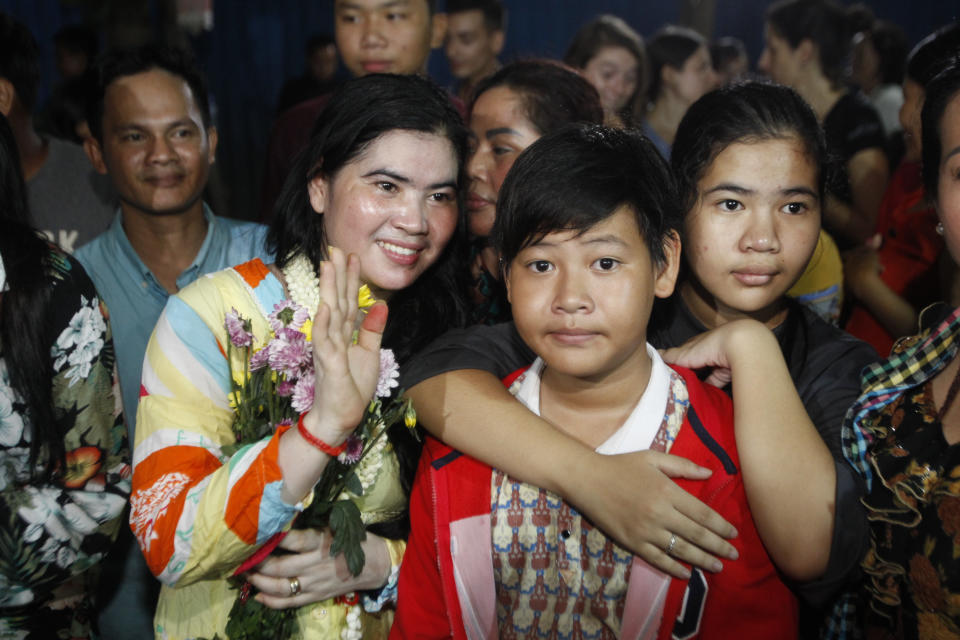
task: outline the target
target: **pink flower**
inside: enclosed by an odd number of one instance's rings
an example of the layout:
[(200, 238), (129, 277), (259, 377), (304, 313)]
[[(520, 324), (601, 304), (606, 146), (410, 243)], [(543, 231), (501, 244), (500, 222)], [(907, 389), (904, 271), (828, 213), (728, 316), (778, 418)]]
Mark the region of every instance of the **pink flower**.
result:
[(267, 365), (269, 356), (269, 348), (265, 347), (258, 350), (251, 356), (249, 365), (251, 371), (256, 371)]
[(346, 440), (346, 449), (338, 456), (338, 460), (345, 464), (352, 465), (357, 463), (362, 456), (364, 448), (364, 443), (362, 439), (355, 434), (351, 434)]
[(295, 387), (295, 383), (288, 380), (283, 380), (279, 382), (276, 388), (276, 394), (281, 397), (288, 397), (292, 395), (294, 391)]
[(268, 345), (269, 353), (268, 360), (270, 368), (275, 371), (285, 374), (289, 377), (299, 376), (302, 372), (312, 368), (312, 349), (304, 334), (294, 329), (281, 327), (277, 332), (275, 336)]
[(308, 310), (289, 299), (285, 299), (274, 305), (274, 310), (268, 317), (272, 329), (275, 333), (285, 326), (292, 329), (300, 329), (309, 317)]
[(314, 398), (314, 392), (315, 376), (313, 371), (308, 371), (302, 375), (295, 385), (291, 401), (292, 408), (298, 413), (303, 414), (310, 410), (313, 404)]
[(252, 334), (250, 331), (251, 325), (250, 321), (242, 318), (234, 307), (231, 311), (226, 313), (224, 325), (228, 332), (230, 341), (234, 346), (239, 348), (248, 347), (252, 344)]
[(380, 349), (380, 366), (376, 394), (377, 397), (383, 398), (391, 396), (391, 390), (399, 385), (398, 381), (399, 369), (394, 354), (391, 349)]

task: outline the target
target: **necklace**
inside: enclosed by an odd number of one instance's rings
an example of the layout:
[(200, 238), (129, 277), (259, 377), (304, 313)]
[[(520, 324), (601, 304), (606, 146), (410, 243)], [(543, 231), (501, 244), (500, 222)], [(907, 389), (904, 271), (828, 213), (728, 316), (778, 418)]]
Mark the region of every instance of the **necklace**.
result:
[[(300, 253), (286, 263), (282, 271), (286, 283), (287, 293), (290, 299), (297, 304), (305, 308), (312, 318), (321, 300), (320, 293), (319, 280), (311, 262), (304, 254)], [(360, 310), (365, 310), (372, 306), (376, 301), (371, 291), (367, 285), (363, 283), (358, 290), (358, 306)]]
[(304, 254), (300, 253), (292, 259), (281, 269), (286, 282), (287, 292), (290, 299), (297, 304), (305, 308), (311, 316), (315, 313), (320, 301), (319, 279), (316, 274), (310, 261)]

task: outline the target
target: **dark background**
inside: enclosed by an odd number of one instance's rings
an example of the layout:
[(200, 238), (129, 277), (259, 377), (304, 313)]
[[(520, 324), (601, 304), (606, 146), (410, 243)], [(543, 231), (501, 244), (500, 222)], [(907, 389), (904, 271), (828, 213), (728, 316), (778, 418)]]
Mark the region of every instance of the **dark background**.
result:
[[(332, 0), (213, 0), (214, 29), (190, 36), (176, 26), (176, 0), (0, 0), (0, 9), (12, 13), (32, 30), (42, 49), (44, 80), (41, 90), (42, 102), (56, 76), (53, 60), (52, 35), (64, 25), (82, 22), (100, 31), (102, 44), (133, 44), (153, 39), (191, 45), (207, 70), (220, 133), (218, 160), (221, 182), (226, 188), (217, 199), (218, 214), (251, 219), (256, 214), (264, 151), (274, 113), (274, 101), (284, 80), (303, 71), (303, 42), (314, 32), (332, 32)], [(754, 64), (762, 48), (763, 16), (768, 0), (503, 0), (509, 12), (504, 60), (531, 55), (560, 57), (579, 26), (599, 13), (617, 13), (645, 37), (667, 22), (692, 25), (710, 38), (730, 35), (744, 40)], [(912, 44), (937, 27), (959, 18), (960, 0), (873, 0), (865, 2), (877, 15), (900, 24)], [(444, 85), (451, 82), (442, 52), (434, 51), (430, 63), (430, 74)]]

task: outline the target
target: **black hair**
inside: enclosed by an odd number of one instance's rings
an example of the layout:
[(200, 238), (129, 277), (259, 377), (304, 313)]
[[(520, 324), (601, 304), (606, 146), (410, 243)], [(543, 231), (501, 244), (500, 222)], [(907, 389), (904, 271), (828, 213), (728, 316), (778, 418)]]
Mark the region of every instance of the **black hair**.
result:
[(8, 80), (13, 86), (20, 102), (28, 111), (32, 111), (36, 103), (40, 75), (39, 58), (39, 49), (36, 41), (29, 29), (10, 15), (0, 11), (0, 76)]
[(87, 58), (88, 62), (92, 62), (99, 50), (99, 39), (95, 31), (85, 26), (79, 25), (70, 25), (62, 28), (54, 34), (53, 39), (56, 46), (64, 49), (73, 53), (83, 53)]
[(105, 97), (108, 87), (117, 79), (142, 73), (156, 69), (162, 70), (182, 79), (189, 87), (205, 128), (210, 128), (212, 123), (206, 79), (192, 55), (185, 50), (161, 45), (147, 45), (131, 50), (114, 50), (104, 53), (95, 63), (89, 76), (89, 89), (86, 113), (88, 125), (94, 138), (103, 143), (103, 122)]
[(925, 193), (928, 200), (935, 203), (938, 197), (940, 168), (943, 146), (941, 138), (945, 113), (948, 106), (960, 93), (960, 56), (955, 52), (953, 57), (945, 63), (941, 71), (925, 86), (925, 97), (921, 115), (922, 171)]
[(712, 64), (715, 71), (721, 71), (724, 66), (737, 59), (743, 57), (747, 57), (746, 49), (744, 44), (740, 39), (729, 36), (720, 38), (710, 45), (710, 51)]
[(563, 58), (564, 63), (576, 69), (583, 69), (600, 50), (609, 47), (620, 47), (630, 52), (636, 60), (638, 69), (637, 87), (627, 103), (624, 115), (629, 115), (638, 95), (642, 93), (646, 87), (647, 57), (643, 41), (640, 35), (623, 20), (617, 16), (609, 14), (602, 14), (579, 29)]
[(647, 44), (647, 50), (649, 62), (649, 85), (647, 93), (648, 102), (654, 102), (659, 96), (662, 86), (662, 70), (666, 65), (678, 70), (681, 69), (690, 57), (701, 47), (707, 44), (702, 35), (691, 29), (674, 25), (666, 25), (656, 32)]
[(555, 61), (534, 59), (509, 63), (479, 83), (474, 93), (473, 103), (486, 91), (500, 86), (507, 87), (521, 96), (526, 117), (540, 134), (546, 134), (572, 122), (603, 123), (603, 110), (597, 90), (578, 73), (566, 66)]
[(859, 9), (854, 10), (858, 18), (848, 18), (847, 12), (832, 0), (780, 0), (769, 7), (766, 12), (766, 21), (778, 35), (786, 41), (792, 49), (796, 49), (804, 40), (809, 40), (816, 46), (820, 68), (824, 76), (836, 87), (840, 87), (844, 81), (855, 27), (860, 21)]
[(829, 166), (824, 134), (812, 109), (793, 89), (772, 83), (754, 81), (727, 86), (707, 93), (690, 106), (679, 125), (672, 149), (671, 162), (682, 209), (685, 214), (693, 208), (699, 196), (698, 183), (716, 157), (728, 146), (735, 143), (749, 143), (794, 137), (800, 140), (818, 171), (818, 194), (822, 197)]
[[(316, 269), (326, 257), (327, 242), (323, 214), (316, 213), (310, 202), (308, 184), (320, 174), (332, 181), (339, 170), (356, 159), (379, 137), (393, 131), (409, 131), (440, 135), (449, 140), (456, 154), (458, 165), (458, 185), (463, 185), (468, 132), (447, 93), (430, 80), (416, 75), (372, 74), (347, 81), (332, 95), (319, 116), (304, 149), (299, 153), (278, 197), (267, 239), (268, 248), (276, 254), (276, 264), (281, 268), (298, 254), (306, 255)], [(462, 294), (470, 287), (463, 266), (466, 262), (466, 238), (465, 219), (461, 213), (452, 239), (434, 264), (411, 285), (391, 296), (383, 346), (393, 350), (401, 366), (415, 353), (448, 329), (466, 325), (468, 305)], [(401, 469), (401, 485), (409, 493), (421, 445), (402, 423), (389, 428), (388, 436), (395, 449)], [(409, 529), (408, 514), (401, 518), (368, 528), (379, 535), (392, 538), (404, 537)], [(458, 203), (463, 199), (458, 187)]]
[(908, 49), (907, 37), (901, 27), (892, 22), (885, 20), (878, 20), (867, 35), (878, 55), (880, 82), (884, 84), (901, 84), (904, 76)]
[(50, 306), (51, 302), (51, 288), (47, 282), (51, 247), (30, 227), (26, 188), (22, 176), (18, 152), (11, 129), (6, 118), (0, 113), (0, 227), (0, 249), (9, 289), (0, 294), (0, 345), (12, 387), (25, 404), (32, 431), (29, 459), (35, 477), (49, 479), (58, 465), (62, 468), (64, 453), (61, 424), (63, 418), (56, 415), (53, 408), (49, 335), (52, 331)]
[(906, 69), (906, 76), (911, 80), (924, 87), (943, 69), (946, 63), (960, 51), (960, 22), (955, 22), (938, 29), (921, 40), (910, 52), (907, 58)]
[(609, 217), (622, 206), (630, 206), (654, 264), (661, 265), (665, 257), (663, 244), (671, 232), (678, 228), (681, 216), (669, 167), (651, 142), (638, 131), (611, 128), (600, 125), (573, 124), (543, 136), (522, 152), (508, 174), (500, 191), (492, 236), (506, 272), (520, 251), (555, 231), (584, 232)]
[(864, 32), (870, 31), (874, 26), (877, 20), (876, 15), (872, 8), (862, 2), (858, 2), (851, 5), (846, 8), (846, 18), (849, 30), (853, 33)]
[(505, 31), (506, 23), (506, 10), (500, 0), (447, 0), (446, 5), (446, 13), (451, 14), (464, 12), (474, 10), (478, 10), (482, 12), (486, 28), (489, 32), (498, 31)]
[(77, 125), (86, 120), (85, 112), (89, 87), (85, 76), (68, 78), (56, 88), (44, 111), (44, 117), (38, 124), (38, 129), (55, 137), (82, 144), (84, 139), (77, 133)]
[(306, 41), (304, 50), (305, 56), (309, 57), (316, 51), (336, 44), (333, 38), (329, 33), (313, 34)]

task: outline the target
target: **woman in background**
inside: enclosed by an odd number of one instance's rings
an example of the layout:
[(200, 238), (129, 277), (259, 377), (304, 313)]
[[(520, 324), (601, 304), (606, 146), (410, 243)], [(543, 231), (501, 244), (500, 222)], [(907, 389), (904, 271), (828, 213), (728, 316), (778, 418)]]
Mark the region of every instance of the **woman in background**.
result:
[(496, 205), (501, 185), (518, 155), (541, 136), (574, 122), (603, 124), (604, 114), (597, 91), (581, 76), (562, 64), (546, 60), (526, 60), (509, 64), (478, 84), (470, 111), (469, 123), (472, 134), (472, 147), (467, 169), (470, 185), (466, 202), (471, 245), (470, 265), (474, 283), (473, 291), (474, 305), (472, 320), (477, 323), (492, 324), (509, 320), (511, 316), (504, 288), (499, 279), (498, 255), (489, 245), (488, 238), (496, 216)]
[(894, 173), (881, 204), (875, 234), (865, 245), (848, 251), (844, 257), (844, 272), (846, 287), (854, 299), (845, 327), (848, 332), (870, 343), (883, 356), (888, 355), (896, 339), (915, 332), (919, 312), (934, 301), (949, 299), (944, 294), (953, 263), (943, 251), (943, 238), (937, 231), (937, 212), (925, 195), (921, 173), (921, 111), (924, 103), (925, 87), (960, 49), (960, 23), (954, 23), (931, 34), (920, 42), (909, 55), (903, 86), (904, 103), (900, 111), (905, 143), (904, 158)]
[(680, 122), (689, 107), (703, 95), (717, 86), (717, 76), (713, 70), (708, 45), (701, 35), (688, 28), (668, 25), (657, 32), (649, 41), (647, 50), (650, 63), (649, 83), (646, 108), (642, 114), (642, 131), (651, 140), (666, 159), (670, 160), (670, 150)]
[(844, 83), (846, 70), (845, 66), (852, 40), (847, 14), (831, 0), (782, 0), (770, 6), (766, 13), (765, 46), (757, 67), (777, 82), (794, 88), (813, 108), (825, 131), (828, 149), (841, 163), (828, 186), (828, 197), (824, 209), (824, 227), (833, 235), (841, 249), (863, 242), (872, 235), (889, 172), (883, 126), (874, 108), (862, 94), (848, 90)]
[(573, 68), (580, 70), (583, 75), (598, 91), (604, 111), (605, 123), (611, 126), (625, 127), (632, 124), (637, 101), (645, 88), (646, 57), (642, 38), (627, 23), (617, 16), (605, 14), (586, 24), (578, 31), (564, 57), (564, 62)]

